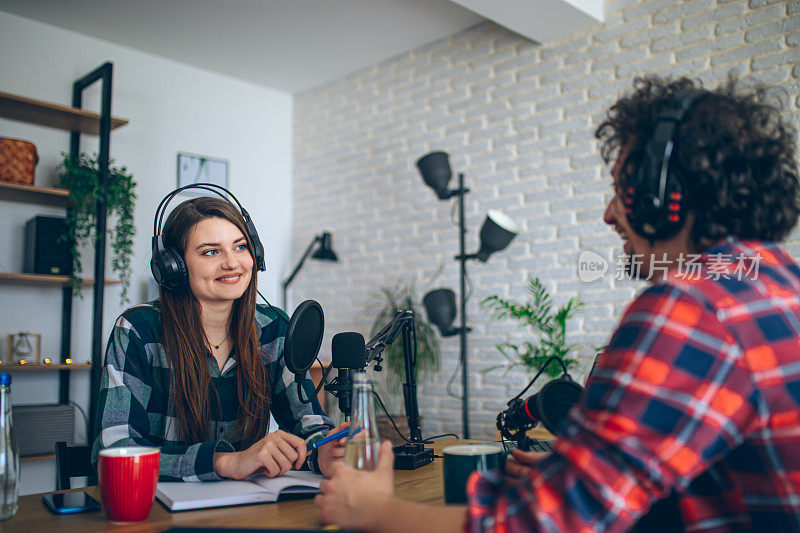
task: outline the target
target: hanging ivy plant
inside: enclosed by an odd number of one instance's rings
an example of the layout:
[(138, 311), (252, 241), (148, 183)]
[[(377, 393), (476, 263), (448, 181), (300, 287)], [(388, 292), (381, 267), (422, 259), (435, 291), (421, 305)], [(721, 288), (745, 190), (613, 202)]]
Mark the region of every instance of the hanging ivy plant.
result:
[(96, 203), (103, 200), (107, 207), (109, 217), (116, 216), (114, 227), (108, 225), (108, 234), (110, 238), (112, 251), (111, 263), (112, 269), (122, 282), (121, 301), (126, 302), (131, 277), (130, 266), (134, 233), (133, 214), (136, 196), (134, 190), (136, 185), (132, 176), (125, 167), (115, 167), (109, 162), (108, 177), (105, 186), (101, 185), (98, 159), (96, 153), (91, 156), (82, 153), (75, 160), (67, 154), (62, 152), (63, 161), (60, 167), (60, 184), (67, 188), (72, 205), (67, 214), (67, 238), (72, 244), (71, 250), (73, 262), (73, 267), (70, 281), (75, 294), (80, 294), (81, 284), (79, 274), (82, 270), (80, 248), (95, 236), (96, 220)]

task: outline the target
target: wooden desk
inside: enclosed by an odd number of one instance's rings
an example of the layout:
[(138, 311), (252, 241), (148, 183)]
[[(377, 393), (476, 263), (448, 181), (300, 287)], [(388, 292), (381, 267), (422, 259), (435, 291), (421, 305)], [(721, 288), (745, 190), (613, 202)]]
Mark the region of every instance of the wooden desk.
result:
[[(41, 494), (20, 497), (18, 511), (13, 519), (0, 523), (0, 532), (31, 533), (42, 531), (86, 532), (105, 531), (136, 532), (151, 532), (162, 531), (171, 527), (285, 528), (319, 528), (318, 512), (311, 499), (284, 502), (171, 513), (156, 501), (147, 521), (134, 524), (118, 525), (108, 522), (103, 511), (71, 515), (53, 515), (45, 508), (41, 500)], [(443, 490), (442, 459), (436, 458), (433, 463), (412, 471), (395, 471), (395, 494), (402, 499), (444, 505)], [(473, 440), (442, 439), (433, 446), (438, 455), (444, 446), (457, 443), (480, 442)], [(85, 490), (100, 502), (98, 486), (74, 490)]]

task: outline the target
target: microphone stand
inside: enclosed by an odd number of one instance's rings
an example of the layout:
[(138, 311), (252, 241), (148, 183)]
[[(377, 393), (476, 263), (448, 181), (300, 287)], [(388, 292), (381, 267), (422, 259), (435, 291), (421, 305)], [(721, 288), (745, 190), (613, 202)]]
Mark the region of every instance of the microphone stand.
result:
[(561, 364), (563, 373), (560, 379), (566, 378), (570, 381), (572, 381), (567, 368), (562, 359), (556, 356), (551, 356), (545, 362), (537, 373), (529, 382), (525, 388), (513, 398), (507, 402), (507, 409), (499, 413), (496, 419), (496, 426), (501, 435), (501, 438), (516, 442), (518, 449), (524, 451), (531, 451), (534, 440), (527, 436), (527, 431), (537, 426), (539, 422), (532, 420), (521, 426), (515, 429), (508, 424), (507, 417), (512, 411), (518, 410), (525, 401), (521, 397), (535, 382), (545, 370), (551, 362), (556, 361)]
[(338, 399), (338, 403), (339, 409), (344, 416), (345, 421), (350, 421), (352, 410), (352, 401), (353, 373), (363, 369), (356, 369), (338, 368), (338, 376), (329, 383), (323, 379), (320, 384), (324, 383), (325, 390), (329, 392)]
[(496, 421), (496, 426), (500, 433), (502, 438), (507, 440), (516, 442), (517, 448), (522, 451), (531, 451), (533, 440), (527, 435), (527, 431), (537, 426), (538, 422), (532, 421), (518, 428), (514, 429), (507, 424), (506, 417), (510, 411), (518, 408), (524, 401), (518, 397), (508, 402), (508, 408), (498, 414)]
[(375, 371), (381, 371), (382, 353), (385, 348), (393, 343), (402, 331), (403, 337), (403, 347), (405, 374), (406, 381), (403, 385), (404, 404), (410, 435), (407, 444), (392, 447), (395, 454), (395, 469), (404, 470), (411, 470), (432, 462), (434, 457), (433, 449), (424, 447), (421, 430), (417, 397), (417, 387), (415, 374), (416, 358), (415, 329), (413, 312), (409, 310), (403, 310), (398, 312), (389, 324), (376, 334), (365, 346), (366, 354), (366, 365), (375, 360)]

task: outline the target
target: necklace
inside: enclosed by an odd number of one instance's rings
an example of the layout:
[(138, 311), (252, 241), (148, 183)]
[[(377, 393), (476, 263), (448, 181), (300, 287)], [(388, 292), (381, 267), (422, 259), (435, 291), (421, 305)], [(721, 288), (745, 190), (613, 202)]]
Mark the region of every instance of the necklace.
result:
[(224, 338), (219, 343), (215, 345), (215, 344), (211, 342), (207, 335), (206, 334), (206, 338), (209, 343), (216, 350), (218, 350), (224, 341), (227, 340), (229, 335), (227, 333)]

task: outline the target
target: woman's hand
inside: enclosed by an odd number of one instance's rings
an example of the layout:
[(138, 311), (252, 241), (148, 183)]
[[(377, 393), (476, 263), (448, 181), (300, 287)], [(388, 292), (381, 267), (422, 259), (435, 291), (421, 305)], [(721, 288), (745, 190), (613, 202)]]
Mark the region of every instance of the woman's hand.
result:
[(219, 452), (214, 455), (214, 469), (217, 474), (222, 477), (237, 479), (243, 479), (257, 472), (262, 472), (269, 477), (275, 477), (283, 474), (293, 468), (297, 469), (301, 468), (306, 458), (306, 444), (303, 438), (280, 430), (278, 430), (267, 435), (245, 451), (227, 453)]
[(538, 463), (543, 458), (549, 455), (549, 452), (529, 452), (518, 450), (514, 450), (511, 456), (507, 457), (505, 464), (505, 472), (507, 476), (514, 479), (518, 479), (525, 476), (530, 472), (532, 467)]
[[(339, 439), (320, 446), (317, 450), (317, 463), (322, 474), (329, 478), (332, 473), (333, 465), (344, 457), (344, 451), (347, 438), (346, 436)], [(326, 436), (330, 435), (349, 427), (351, 422), (344, 422), (327, 433)]]
[(385, 441), (381, 444), (376, 471), (358, 471), (348, 467), (341, 460), (333, 465), (330, 479), (322, 481), (320, 487), (320, 494), (316, 496), (314, 501), (320, 512), (320, 519), (323, 524), (335, 524), (341, 528), (370, 529), (375, 521), (381, 518), (372, 514), (379, 514), (379, 503), (387, 503), (393, 497), (393, 470), (394, 456), (390, 442)]

